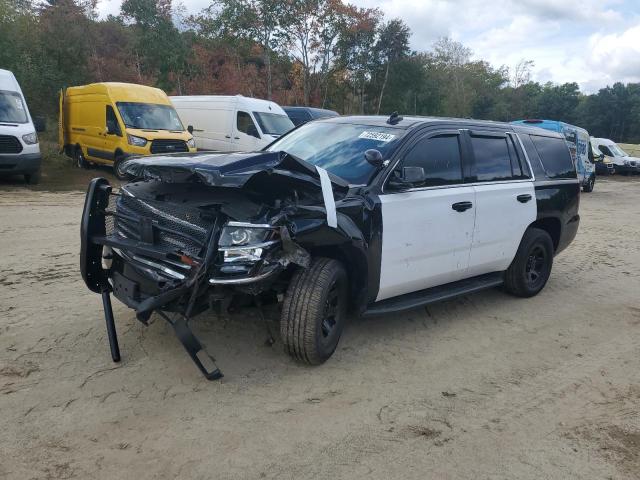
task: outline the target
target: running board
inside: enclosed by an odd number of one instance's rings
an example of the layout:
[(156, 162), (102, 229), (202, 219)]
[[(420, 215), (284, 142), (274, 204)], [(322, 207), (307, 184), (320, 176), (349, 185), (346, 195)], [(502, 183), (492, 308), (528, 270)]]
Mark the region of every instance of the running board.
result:
[(433, 303), (446, 300), (498, 286), (504, 283), (503, 271), (492, 273), (458, 281), (380, 301), (373, 304), (363, 313), (362, 317), (367, 317), (387, 314), (421, 307)]

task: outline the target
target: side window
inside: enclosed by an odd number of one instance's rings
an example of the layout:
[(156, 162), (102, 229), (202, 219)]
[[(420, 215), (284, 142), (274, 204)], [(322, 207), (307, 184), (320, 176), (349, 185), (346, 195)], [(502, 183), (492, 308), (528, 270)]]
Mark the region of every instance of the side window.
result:
[(423, 186), (436, 186), (462, 183), (462, 169), (461, 158), (458, 135), (440, 135), (434, 137), (421, 139), (408, 153), (401, 164), (402, 167), (409, 166), (421, 167), (425, 170), (426, 180)]
[(117, 118), (113, 109), (111, 105), (106, 105), (106, 126), (108, 133), (113, 135), (122, 136)]
[[(509, 144), (512, 141), (506, 137), (492, 136), (485, 136), (471, 135), (471, 142), (474, 154), (477, 181), (500, 181), (509, 180), (514, 177), (512, 166)], [(513, 145), (510, 145), (514, 155), (515, 151)], [(522, 175), (521, 170), (518, 174)], [(514, 162), (517, 163), (517, 157)]]
[(258, 131), (250, 115), (246, 112), (238, 111), (237, 114), (237, 130), (251, 136), (258, 138), (260, 138)]
[(614, 157), (613, 153), (611, 151), (608, 147), (604, 145), (601, 145), (597, 148), (599, 148), (599, 150), (607, 156), (612, 157)]
[(530, 137), (538, 153), (547, 176), (551, 178), (576, 178), (576, 173), (569, 149), (562, 138), (548, 137), (544, 136), (532, 135)]

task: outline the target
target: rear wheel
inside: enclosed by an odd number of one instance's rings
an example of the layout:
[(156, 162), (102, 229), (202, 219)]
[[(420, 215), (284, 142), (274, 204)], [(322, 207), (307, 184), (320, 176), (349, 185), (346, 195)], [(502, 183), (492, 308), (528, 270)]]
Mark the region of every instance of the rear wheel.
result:
[(77, 167), (79, 168), (86, 169), (90, 167), (90, 164), (86, 159), (84, 155), (80, 146), (77, 146), (74, 151), (73, 155), (74, 163), (75, 161)]
[(315, 258), (307, 269), (301, 269), (294, 274), (284, 299), (281, 318), (281, 336), (287, 353), (298, 360), (314, 365), (321, 364), (331, 356), (337, 347), (346, 320), (347, 304), (347, 277), (345, 269), (339, 261), (326, 258)]
[(528, 228), (524, 235), (515, 257), (512, 263), (505, 273), (505, 290), (514, 295), (522, 297), (530, 297), (539, 293), (544, 287), (548, 280), (552, 269), (554, 249), (552, 239), (546, 231), (535, 228)]

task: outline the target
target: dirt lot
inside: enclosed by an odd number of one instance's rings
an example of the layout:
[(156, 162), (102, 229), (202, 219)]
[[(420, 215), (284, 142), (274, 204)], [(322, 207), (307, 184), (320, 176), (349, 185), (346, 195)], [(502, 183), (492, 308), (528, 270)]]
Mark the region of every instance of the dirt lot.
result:
[(60, 181), (60, 171), (48, 170), (43, 185), (32, 191), (19, 184), (0, 183), (0, 479), (62, 478), (260, 478), (547, 479), (639, 479), (640, 470), (640, 179), (613, 178), (597, 182), (595, 193), (582, 195), (582, 222), (576, 242), (557, 258), (549, 285), (538, 297), (526, 300), (512, 298), (495, 289), (408, 313), (370, 320), (352, 319), (334, 357), (325, 365), (314, 369), (296, 364), (282, 353), (281, 345), (265, 346), (266, 332), (255, 311), (227, 318), (203, 315), (195, 326), (227, 376), (220, 382), (207, 382), (197, 371), (167, 325), (159, 318), (147, 329), (122, 304), (114, 303), (123, 359), (119, 365), (110, 361), (99, 297), (86, 290), (78, 273), (79, 221), (84, 194), (76, 188), (97, 172), (68, 171), (71, 180)]

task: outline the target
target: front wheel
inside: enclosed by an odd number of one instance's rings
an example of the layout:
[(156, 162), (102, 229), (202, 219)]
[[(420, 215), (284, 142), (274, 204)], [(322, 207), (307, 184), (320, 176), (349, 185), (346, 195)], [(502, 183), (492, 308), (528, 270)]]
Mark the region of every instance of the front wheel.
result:
[(37, 170), (29, 174), (25, 174), (25, 181), (29, 184), (31, 185), (35, 185), (39, 183), (41, 178), (41, 173), (40, 169)]
[(594, 188), (595, 184), (595, 177), (593, 174), (589, 179), (587, 183), (583, 186), (583, 191), (587, 193), (592, 192)]
[(126, 159), (123, 155), (117, 155), (114, 160), (113, 169), (116, 177), (120, 180), (124, 181), (130, 178), (128, 174), (122, 169), (123, 165)]
[(529, 228), (525, 232), (515, 257), (505, 274), (505, 290), (513, 295), (521, 297), (530, 297), (539, 293), (544, 287), (547, 282), (551, 272), (553, 261), (554, 247), (551, 237), (546, 231), (536, 228)]
[(325, 362), (333, 353), (337, 346), (346, 320), (348, 288), (346, 271), (340, 262), (327, 258), (315, 258), (308, 268), (299, 270), (293, 275), (284, 299), (280, 323), (281, 335), (285, 350), (289, 355), (308, 364), (315, 365)]

